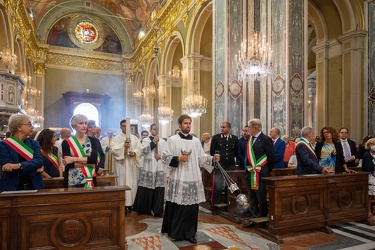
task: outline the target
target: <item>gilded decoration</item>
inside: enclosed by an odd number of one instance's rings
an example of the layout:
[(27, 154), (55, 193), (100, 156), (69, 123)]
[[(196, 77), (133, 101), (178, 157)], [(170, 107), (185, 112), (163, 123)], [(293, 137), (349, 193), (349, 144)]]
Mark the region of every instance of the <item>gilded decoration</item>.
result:
[(123, 71), (122, 66), (122, 62), (120, 61), (114, 61), (103, 59), (99, 59), (79, 56), (75, 56), (55, 53), (49, 53), (47, 56), (47, 63), (50, 64), (74, 67), (84, 68), (96, 70), (113, 71), (121, 72)]

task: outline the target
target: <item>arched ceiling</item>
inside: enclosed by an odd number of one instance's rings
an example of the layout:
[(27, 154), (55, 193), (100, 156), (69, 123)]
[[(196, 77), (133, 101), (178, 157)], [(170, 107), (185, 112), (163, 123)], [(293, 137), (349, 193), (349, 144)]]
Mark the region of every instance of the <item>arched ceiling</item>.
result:
[[(45, 16), (54, 8), (65, 8), (61, 6), (67, 6), (66, 3), (73, 2), (78, 2), (82, 3), (82, 8), (74, 10), (78, 13), (87, 14), (93, 13), (87, 7), (92, 6), (99, 5), (103, 8), (107, 9), (110, 14), (121, 22), (126, 29), (130, 37), (134, 42), (136, 39), (140, 30), (146, 25), (150, 15), (155, 6), (161, 1), (159, 0), (28, 0), (29, 6), (34, 16), (36, 27), (38, 27)], [(71, 9), (65, 11), (68, 12), (72, 12)], [(93, 14), (100, 15), (100, 13), (95, 13)]]

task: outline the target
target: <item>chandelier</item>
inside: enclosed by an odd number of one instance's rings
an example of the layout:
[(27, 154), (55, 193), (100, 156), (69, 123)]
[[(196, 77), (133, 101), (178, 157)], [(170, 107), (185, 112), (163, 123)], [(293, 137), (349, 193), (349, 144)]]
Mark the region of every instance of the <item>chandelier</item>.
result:
[(192, 91), (192, 95), (185, 97), (185, 98), (182, 102), (182, 107), (183, 113), (187, 114), (194, 118), (197, 117), (201, 116), (202, 114), (206, 113), (207, 103), (207, 99), (203, 97), (198, 94), (198, 90), (196, 87), (196, 82), (194, 79), (193, 84), (194, 86)]
[(157, 91), (155, 85), (156, 84), (150, 84), (149, 86), (142, 89), (143, 93), (145, 93), (145, 96), (155, 97)]
[(271, 46), (265, 42), (265, 37), (263, 36), (262, 40), (259, 39), (259, 35), (255, 32), (251, 35), (251, 39), (242, 42), (239, 54), (235, 56), (235, 61), (237, 65), (238, 76), (239, 80), (250, 81), (255, 80), (259, 80), (266, 77), (272, 73), (271, 65), (271, 61), (272, 51)]
[(175, 64), (171, 72), (170, 70), (167, 77), (167, 81), (168, 81), (170, 86), (173, 87), (182, 87), (183, 83), (183, 81), (181, 75), (181, 71), (180, 71), (178, 66), (176, 65)]
[(4, 48), (3, 52), (0, 52), (0, 62), (8, 69), (9, 73), (14, 74), (15, 74), (16, 66), (18, 61), (17, 60), (17, 56), (14, 54), (12, 54), (9, 48)]
[(133, 92), (133, 96), (136, 102), (141, 103), (141, 102), (144, 98), (144, 93), (140, 90), (136, 91), (134, 94)]
[(38, 106), (37, 108), (38, 101), (36, 100), (40, 99), (41, 93), (42, 92), (35, 87), (34, 87), (32, 83), (31, 76), (29, 76), (25, 73), (21, 73), (21, 78), (27, 83), (26, 92), (26, 100), (24, 101), (25, 111), (27, 115), (29, 115), (33, 123), (34, 127), (39, 127), (43, 125), (44, 119), (39, 113)]
[(173, 120), (173, 112), (174, 112), (167, 104), (164, 95), (163, 100), (162, 105), (158, 107), (158, 119), (160, 123), (165, 124)]
[(147, 107), (145, 107), (145, 109), (143, 113), (138, 117), (138, 119), (141, 124), (141, 126), (146, 128), (150, 126), (154, 121), (154, 117), (150, 114)]

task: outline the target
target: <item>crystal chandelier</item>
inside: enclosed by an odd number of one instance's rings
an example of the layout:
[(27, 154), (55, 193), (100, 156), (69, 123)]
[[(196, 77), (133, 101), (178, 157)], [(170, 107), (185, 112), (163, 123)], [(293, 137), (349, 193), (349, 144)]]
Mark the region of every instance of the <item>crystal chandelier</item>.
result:
[(207, 103), (207, 99), (203, 97), (198, 94), (198, 90), (196, 87), (196, 81), (194, 80), (193, 82), (194, 86), (192, 91), (192, 95), (185, 97), (185, 98), (182, 102), (182, 107), (183, 113), (187, 114), (194, 118), (200, 116), (205, 113), (206, 113)]
[(174, 112), (167, 104), (164, 95), (163, 100), (162, 105), (158, 107), (158, 119), (160, 123), (165, 124), (173, 120), (173, 112)]
[(136, 91), (134, 94), (133, 92), (133, 96), (136, 102), (141, 103), (144, 98), (144, 93), (140, 90)]
[(157, 91), (155, 85), (156, 84), (151, 84), (147, 87), (142, 89), (143, 93), (145, 93), (145, 96), (148, 96), (153, 98), (154, 97), (155, 97)]
[(182, 87), (183, 83), (183, 81), (181, 75), (181, 71), (180, 71), (178, 66), (176, 65), (175, 64), (171, 72), (170, 70), (167, 77), (167, 80), (170, 86), (175, 87)]
[(17, 60), (17, 56), (14, 54), (12, 54), (9, 48), (4, 48), (3, 52), (0, 52), (0, 62), (8, 69), (9, 73), (14, 74), (15, 74), (16, 66), (18, 61)]
[(154, 117), (150, 114), (147, 107), (145, 107), (145, 109), (143, 113), (138, 117), (138, 119), (141, 124), (141, 126), (146, 128), (150, 126), (154, 121)]
[(251, 35), (251, 39), (242, 42), (239, 54), (235, 56), (235, 60), (238, 73), (239, 80), (249, 81), (258, 80), (266, 77), (272, 73), (271, 65), (271, 61), (272, 51), (271, 46), (265, 42), (265, 37), (263, 36), (262, 40), (259, 39), (259, 35), (255, 32)]

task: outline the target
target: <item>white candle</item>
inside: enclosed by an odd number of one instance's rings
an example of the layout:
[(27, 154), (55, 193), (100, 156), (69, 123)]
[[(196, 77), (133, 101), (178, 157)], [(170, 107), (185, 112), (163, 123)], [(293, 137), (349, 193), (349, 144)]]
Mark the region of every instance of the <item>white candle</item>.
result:
[(129, 139), (130, 139), (131, 130), (130, 127), (130, 118), (126, 118), (126, 138)]

